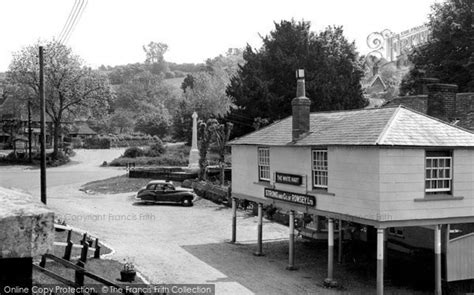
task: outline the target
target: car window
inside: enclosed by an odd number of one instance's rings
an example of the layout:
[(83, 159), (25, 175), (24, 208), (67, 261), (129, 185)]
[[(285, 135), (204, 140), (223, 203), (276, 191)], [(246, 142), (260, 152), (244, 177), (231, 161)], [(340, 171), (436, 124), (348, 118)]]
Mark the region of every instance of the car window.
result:
[(163, 185), (161, 184), (157, 184), (156, 186), (156, 190), (159, 191), (163, 191), (164, 189)]
[(155, 186), (157, 186), (155, 184), (151, 184), (147, 186), (147, 189), (150, 190), (155, 190)]
[(165, 185), (165, 190), (175, 190), (175, 188), (171, 185)]

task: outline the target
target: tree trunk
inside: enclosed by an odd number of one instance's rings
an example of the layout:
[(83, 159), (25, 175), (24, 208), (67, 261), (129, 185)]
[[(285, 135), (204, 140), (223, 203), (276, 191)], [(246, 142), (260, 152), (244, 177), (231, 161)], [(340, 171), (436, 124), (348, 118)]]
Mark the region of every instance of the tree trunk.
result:
[(225, 184), (225, 164), (226, 163), (222, 162), (220, 164), (220, 180), (221, 186), (224, 186)]
[(60, 123), (58, 122), (54, 122), (53, 133), (53, 157), (56, 158), (57, 158), (59, 150), (59, 145), (60, 127)]

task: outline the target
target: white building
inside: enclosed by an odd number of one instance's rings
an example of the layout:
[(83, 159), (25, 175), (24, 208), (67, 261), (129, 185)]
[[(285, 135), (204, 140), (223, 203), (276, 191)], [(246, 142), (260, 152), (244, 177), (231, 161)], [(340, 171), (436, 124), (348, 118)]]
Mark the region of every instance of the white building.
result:
[[(451, 280), (462, 278), (474, 278), (474, 235), (468, 235), (458, 238), (456, 243), (441, 237), (442, 230), (449, 234), (449, 224), (474, 223), (474, 133), (404, 107), (314, 113), (310, 113), (310, 100), (305, 97), (304, 80), (299, 78), (297, 96), (292, 102), (294, 115), (257, 131), (232, 141), (232, 198), (258, 202), (260, 217), (263, 203), (290, 211), (290, 257), (289, 268), (293, 267), (293, 217), (295, 211), (328, 218), (328, 235), (329, 255), (328, 276), (329, 282), (333, 277), (332, 263), (333, 259), (334, 219), (350, 221), (377, 228), (377, 285), (378, 295), (383, 293), (384, 240), (386, 240), (386, 229), (393, 233), (393, 228), (423, 226), (433, 229), (436, 277), (435, 293), (441, 293), (441, 248), (445, 254)], [(261, 251), (261, 221), (259, 227), (259, 246)], [(235, 221), (234, 217), (233, 238), (235, 242)]]

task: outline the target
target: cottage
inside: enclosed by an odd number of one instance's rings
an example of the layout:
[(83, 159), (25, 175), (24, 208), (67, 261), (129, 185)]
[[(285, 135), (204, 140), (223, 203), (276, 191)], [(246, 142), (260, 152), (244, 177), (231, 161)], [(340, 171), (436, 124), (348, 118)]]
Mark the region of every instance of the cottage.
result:
[[(290, 237), (289, 269), (294, 268), (293, 261), (294, 213), (298, 212), (327, 217), (328, 241), (328, 282), (333, 279), (334, 220), (350, 221), (376, 228), (377, 247), (377, 294), (383, 294), (384, 256), (387, 233), (398, 233), (395, 229), (422, 226), (430, 230), (435, 256), (435, 292), (441, 294), (441, 250), (449, 252), (450, 240), (442, 238), (442, 231), (449, 234), (449, 224), (474, 223), (474, 133), (402, 106), (387, 108), (315, 113), (310, 113), (310, 101), (305, 95), (303, 71), (299, 70), (297, 96), (292, 102), (292, 116), (231, 142), (232, 150), (232, 192), (234, 213), (232, 240), (236, 241), (236, 199), (250, 200), (259, 204), (259, 249), (256, 253), (261, 255), (262, 207), (269, 204), (289, 211)], [(465, 234), (462, 238), (462, 245), (456, 244), (456, 257), (464, 256), (464, 263), (449, 266), (454, 273), (461, 272), (464, 277), (474, 278), (474, 255), (463, 255), (474, 247), (474, 236)]]

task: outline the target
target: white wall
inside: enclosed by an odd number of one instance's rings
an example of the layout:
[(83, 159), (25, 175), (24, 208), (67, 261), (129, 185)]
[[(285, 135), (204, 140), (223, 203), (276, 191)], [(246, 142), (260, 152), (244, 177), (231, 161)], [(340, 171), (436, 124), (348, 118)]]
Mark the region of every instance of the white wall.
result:
[[(297, 186), (274, 183), (276, 189), (315, 195), (317, 202), (316, 209), (376, 220), (399, 220), (474, 216), (474, 150), (454, 150), (453, 155), (453, 191), (455, 197), (462, 196), (464, 200), (451, 200), (418, 202), (414, 199), (425, 199), (425, 149), (400, 149), (373, 147), (328, 147), (328, 192), (335, 195), (320, 193), (312, 188), (311, 155), (311, 147), (270, 147), (270, 165), (272, 180), (276, 171), (303, 176), (303, 186)], [(258, 181), (257, 146), (232, 146), (232, 192), (264, 199), (264, 186)]]

